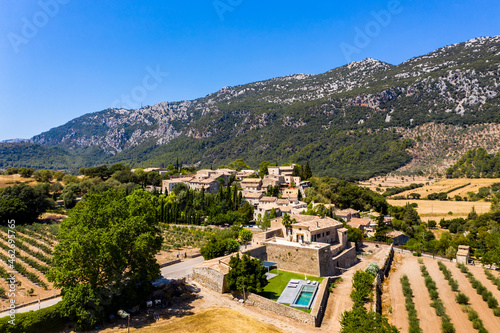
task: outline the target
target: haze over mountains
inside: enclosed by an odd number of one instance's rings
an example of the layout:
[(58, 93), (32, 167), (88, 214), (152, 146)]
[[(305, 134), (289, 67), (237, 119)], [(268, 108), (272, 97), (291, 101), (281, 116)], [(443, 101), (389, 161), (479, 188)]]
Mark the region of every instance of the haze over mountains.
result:
[[(318, 75), (297, 74), (233, 87), (225, 87), (210, 95), (192, 101), (166, 102), (133, 110), (109, 109), (84, 115), (32, 138), (27, 142), (0, 143), (0, 167), (18, 166), (73, 169), (83, 166), (120, 162), (135, 166), (158, 166), (173, 163), (177, 158), (184, 163), (195, 164), (206, 167), (228, 163), (237, 158), (243, 158), (254, 168), (263, 160), (277, 163), (310, 161), (314, 172), (320, 175), (330, 175), (352, 180), (363, 179), (400, 168), (412, 160), (414, 166), (420, 155), (417, 148), (436, 146), (435, 159), (448, 164), (453, 160), (453, 140), (459, 142), (464, 135), (470, 137), (467, 147), (481, 145), (491, 150), (497, 146), (495, 140), (500, 134), (491, 130), (500, 120), (500, 36), (476, 38), (467, 42), (444, 47), (423, 56), (416, 57), (396, 66), (372, 59), (352, 63)], [(438, 128), (440, 133), (420, 135), (421, 129)], [(446, 147), (439, 147), (438, 142), (452, 140)]]

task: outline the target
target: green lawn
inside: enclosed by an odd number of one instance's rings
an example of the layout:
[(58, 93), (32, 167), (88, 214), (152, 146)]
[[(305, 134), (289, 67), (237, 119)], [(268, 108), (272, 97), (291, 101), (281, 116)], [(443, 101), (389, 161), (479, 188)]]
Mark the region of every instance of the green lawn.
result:
[[(286, 271), (280, 270), (278, 276), (274, 277), (275, 278), (270, 279), (268, 285), (264, 288), (263, 292), (258, 294), (274, 301), (277, 301), (279, 297), (287, 285), (290, 279), (304, 279), (304, 274), (291, 273)], [(316, 277), (307, 275), (307, 280), (318, 281), (320, 284), (324, 278), (320, 277)], [(269, 272), (277, 274), (277, 269), (273, 269)]]

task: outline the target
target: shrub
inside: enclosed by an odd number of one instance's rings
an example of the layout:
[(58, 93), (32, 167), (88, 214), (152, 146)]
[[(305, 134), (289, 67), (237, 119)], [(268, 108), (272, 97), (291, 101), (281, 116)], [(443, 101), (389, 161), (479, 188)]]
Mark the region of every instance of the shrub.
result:
[(439, 298), (439, 294), (438, 294), (437, 290), (430, 290), (429, 293), (430, 298), (433, 300), (435, 300)]
[(472, 321), (473, 327), (473, 328), (477, 330), (478, 329), (483, 326), (481, 319), (477, 318)]
[(376, 276), (378, 273), (380, 269), (380, 268), (377, 263), (378, 262), (373, 262), (369, 264), (365, 270), (368, 273), (374, 276)]
[(490, 292), (488, 290), (484, 289), (481, 294), (483, 301), (487, 301), (490, 297)]
[(456, 299), (457, 303), (462, 304), (467, 304), (469, 301), (469, 297), (464, 294), (460, 292), (456, 295)]
[(498, 306), (498, 302), (496, 298), (492, 296), (491, 296), (487, 299), (487, 303), (488, 307), (492, 309), (496, 309)]
[(454, 333), (455, 331), (455, 329), (452, 323), (450, 322), (444, 322), (443, 320), (441, 328), (442, 333)]
[(430, 305), (433, 306), (435, 309), (435, 311), (438, 316), (441, 317), (445, 315), (445, 308), (441, 300), (436, 300)]
[(486, 291), (487, 291), (485, 286), (482, 285), (481, 282), (478, 281), (478, 284), (476, 290), (479, 295), (481, 295)]
[(500, 308), (498, 307), (496, 308), (494, 308), (493, 311), (495, 316), (500, 317)]
[(63, 317), (60, 312), (58, 304), (38, 311), (23, 313), (16, 313), (16, 325), (9, 324), (10, 317), (5, 317), (0, 319), (0, 332), (11, 333), (27, 333), (50, 332), (59, 332), (63, 330), (68, 319)]
[(473, 321), (478, 318), (478, 314), (475, 310), (471, 309), (470, 309), (468, 313), (468, 317), (469, 321)]

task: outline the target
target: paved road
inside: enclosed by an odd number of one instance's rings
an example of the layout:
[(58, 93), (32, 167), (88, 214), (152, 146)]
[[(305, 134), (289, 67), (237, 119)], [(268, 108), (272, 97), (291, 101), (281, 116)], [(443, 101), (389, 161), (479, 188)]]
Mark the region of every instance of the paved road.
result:
[[(16, 313), (22, 313), (31, 311), (35, 311), (41, 308), (44, 308), (49, 307), (56, 304), (57, 303), (62, 300), (62, 297), (58, 297), (49, 300), (40, 302), (40, 304), (37, 303), (35, 304), (19, 308), (16, 309)], [(4, 312), (0, 313), (0, 318), (6, 316), (10, 314), (9, 312)]]
[(193, 273), (193, 268), (205, 262), (202, 256), (192, 259), (176, 264), (162, 268), (161, 271), (162, 276), (169, 279), (176, 279), (188, 276), (188, 275)]
[[(162, 276), (169, 279), (176, 279), (188, 276), (188, 275), (193, 273), (193, 268), (199, 265), (204, 262), (203, 256), (197, 258), (191, 259), (183, 262), (162, 268), (161, 271)], [(35, 311), (40, 308), (44, 308), (49, 307), (57, 303), (62, 300), (62, 297), (58, 297), (53, 299), (41, 302), (40, 304), (35, 304), (28, 306), (23, 307), (16, 309), (16, 313), (21, 313), (31, 311)], [(0, 318), (9, 315), (9, 311), (0, 313)]]

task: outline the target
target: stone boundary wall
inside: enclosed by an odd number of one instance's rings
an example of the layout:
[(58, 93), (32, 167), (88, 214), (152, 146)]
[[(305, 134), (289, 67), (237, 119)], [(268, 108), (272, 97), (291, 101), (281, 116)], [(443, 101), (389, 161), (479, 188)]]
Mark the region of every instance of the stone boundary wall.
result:
[(381, 267), (376, 277), (376, 287), (375, 285), (376, 291), (375, 310), (378, 313), (382, 314), (382, 284), (387, 276), (388, 277), (394, 256), (394, 247), (395, 246), (391, 245), (389, 252), (385, 257), (383, 267)]
[(228, 292), (227, 282), (226, 284), (225, 275), (212, 268), (208, 267), (194, 267), (193, 270), (192, 279), (198, 282), (204, 286), (220, 293)]
[[(273, 312), (275, 313), (308, 325), (316, 327), (320, 327), (324, 314), (329, 296), (329, 292), (328, 288), (330, 284), (330, 278), (326, 277), (321, 283), (318, 288), (315, 300), (311, 308), (311, 313), (307, 313), (296, 309), (292, 307), (281, 304), (256, 294), (252, 293), (246, 293), (246, 304), (249, 305), (256, 306), (264, 310)], [(232, 292), (232, 296), (242, 299), (243, 295), (238, 292)]]
[(330, 292), (329, 291), (329, 287), (333, 279), (328, 277), (326, 277), (322, 282), (319, 287), (317, 291), (317, 295), (315, 300), (311, 309), (311, 314), (315, 319), (315, 326), (320, 327), (326, 308)]

